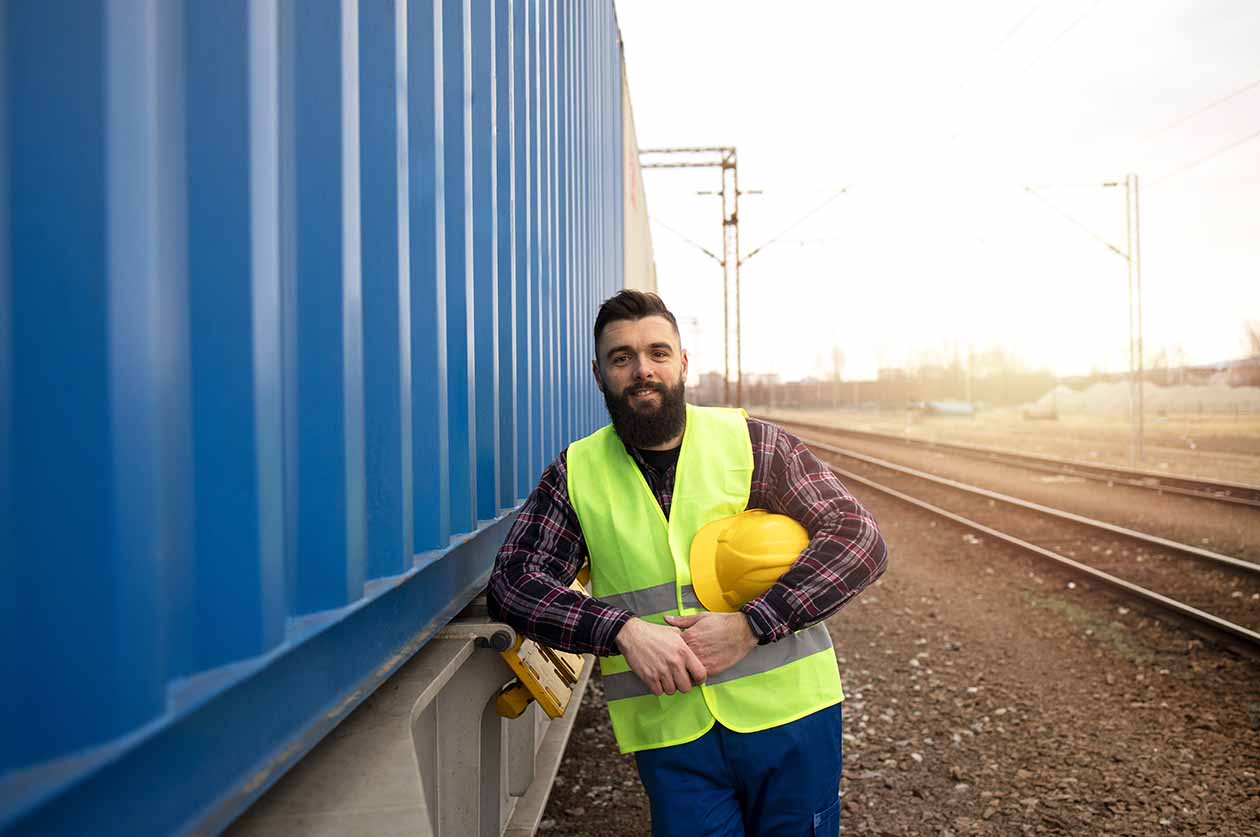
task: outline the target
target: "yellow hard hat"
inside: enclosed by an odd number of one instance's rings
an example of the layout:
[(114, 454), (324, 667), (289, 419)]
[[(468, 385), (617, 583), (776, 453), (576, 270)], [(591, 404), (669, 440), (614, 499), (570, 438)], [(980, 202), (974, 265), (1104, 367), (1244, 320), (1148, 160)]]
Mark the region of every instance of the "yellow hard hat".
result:
[(701, 603), (710, 611), (732, 612), (768, 590), (792, 565), (810, 541), (806, 529), (788, 516), (755, 509), (711, 521), (697, 533), (690, 547), (690, 568), (693, 587)]

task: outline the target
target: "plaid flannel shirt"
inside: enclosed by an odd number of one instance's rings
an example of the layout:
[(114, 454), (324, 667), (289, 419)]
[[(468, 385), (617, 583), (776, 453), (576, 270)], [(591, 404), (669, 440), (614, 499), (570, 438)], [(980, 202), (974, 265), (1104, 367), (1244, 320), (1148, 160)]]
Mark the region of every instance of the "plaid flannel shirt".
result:
[[(793, 435), (772, 423), (748, 418), (754, 463), (748, 508), (762, 508), (794, 518), (806, 528), (811, 541), (788, 572), (769, 591), (741, 608), (761, 643), (770, 642), (827, 618), (882, 574), (887, 564), (887, 548), (873, 518), (853, 497), (834, 474)], [(489, 584), (488, 600), (491, 617), (512, 625), (525, 636), (560, 650), (605, 656), (619, 653), (614, 641), (621, 627), (636, 614), (568, 589), (586, 560), (587, 549), (578, 518), (567, 494), (566, 453), (561, 453), (542, 475), (540, 481), (519, 512), (497, 556)], [(667, 518), (670, 511), (676, 464), (660, 472), (629, 447)]]

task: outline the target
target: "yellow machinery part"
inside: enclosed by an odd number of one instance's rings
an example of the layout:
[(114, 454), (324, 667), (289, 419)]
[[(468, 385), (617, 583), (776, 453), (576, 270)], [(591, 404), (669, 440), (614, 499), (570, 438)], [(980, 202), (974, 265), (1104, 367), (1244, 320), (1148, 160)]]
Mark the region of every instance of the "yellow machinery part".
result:
[[(572, 695), (572, 689), (579, 679), (583, 664), (582, 656), (546, 647), (518, 635), (517, 641), (513, 647), (500, 654), (518, 679), (507, 687), (496, 701), (496, 709), (502, 717), (517, 718), (531, 699), (536, 700), (551, 719), (562, 716)], [(580, 577), (570, 587), (579, 593), (588, 594)], [(525, 699), (519, 690), (523, 690), (529, 696)], [(588, 578), (590, 569), (584, 568)]]
[(495, 705), (497, 714), (501, 717), (512, 719), (518, 718), (525, 710), (533, 699), (529, 691), (519, 680), (515, 680), (504, 688), (497, 697)]
[[(500, 653), (520, 682), (540, 705), (550, 718), (558, 718), (563, 714), (571, 694), (571, 687), (574, 681), (568, 678), (571, 671), (581, 666), (580, 656), (548, 649), (530, 640), (519, 637), (516, 646)], [(562, 665), (555, 665), (558, 657)], [(573, 658), (571, 662), (565, 658)]]

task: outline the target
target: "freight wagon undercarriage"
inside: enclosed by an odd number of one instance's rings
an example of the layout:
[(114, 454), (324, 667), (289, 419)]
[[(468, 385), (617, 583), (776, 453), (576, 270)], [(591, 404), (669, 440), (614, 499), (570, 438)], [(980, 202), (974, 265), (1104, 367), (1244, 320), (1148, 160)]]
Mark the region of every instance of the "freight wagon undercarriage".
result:
[(475, 602), (386, 682), (243, 816), (228, 833), (242, 837), (278, 837), (299, 833), (316, 837), (357, 833), (417, 835), (421, 837), (526, 837), (536, 831), (593, 666), (593, 658), (584, 657), (563, 715), (553, 720), (533, 701), (517, 719), (500, 717), (495, 700), (515, 676), (499, 652), (517, 645), (517, 636), (509, 626), (487, 620), (481, 600)]

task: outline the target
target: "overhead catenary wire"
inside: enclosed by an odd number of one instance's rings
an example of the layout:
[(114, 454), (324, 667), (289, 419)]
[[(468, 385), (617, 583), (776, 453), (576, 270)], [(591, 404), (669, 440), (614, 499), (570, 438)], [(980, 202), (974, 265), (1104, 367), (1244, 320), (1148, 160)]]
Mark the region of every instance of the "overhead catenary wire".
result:
[(1023, 67), (1018, 73), (1022, 74), (1039, 62), (1062, 40), (1101, 5), (1104, 0), (1094, 0), (1093, 4), (1077, 17), (1054, 38)]
[(817, 214), (849, 190), (847, 184), (785, 228), (760, 245), (754, 248), (740, 259), (741, 263), (746, 262), (754, 256)]
[(1002, 50), (1005, 46), (1042, 7), (1045, 3), (1039, 2), (1033, 5), (1008, 31), (991, 53), (995, 55)]
[[(986, 58), (976, 63), (977, 68), (983, 64), (992, 62), (995, 58), (1024, 26), (1041, 8), (1045, 3), (1037, 2), (1030, 7), (1007, 32), (995, 47), (991, 50)], [(954, 97), (956, 102), (959, 98), (961, 93), (965, 92), (975, 78), (979, 76), (979, 72), (972, 72), (969, 78), (959, 82), (955, 88)]]
[(1206, 162), (1260, 137), (1260, 129), (1250, 134), (1172, 170), (1156, 178), (1149, 183), (1148, 188), (1157, 186), (1170, 179), (1180, 175)]
[[(1007, 80), (1019, 77), (1026, 73), (1050, 53), (1058, 43), (1079, 26), (1105, 0), (1094, 0), (1093, 4), (1078, 16), (1043, 47), (1027, 62), (1010, 76)], [(1027, 13), (1007, 34), (992, 54), (997, 55), (1009, 40), (1023, 28), (1024, 24), (1034, 16), (1044, 3), (1036, 6)], [(956, 129), (949, 135), (948, 142), (952, 144), (968, 130)]]
[(1224, 96), (1220, 97), (1148, 134), (1140, 139), (1139, 143), (1146, 143), (1210, 110), (1260, 86), (1260, 78)]
[(686, 243), (699, 250), (721, 264), (722, 259), (705, 247), (667, 224), (656, 217), (650, 216), (649, 220), (671, 233)]
[(1060, 216), (1115, 253), (1123, 258), (1128, 259), (1128, 255), (1117, 247), (1109, 242), (1102, 236), (1095, 232), (1082, 222), (1066, 212), (1040, 194), (1034, 187), (1026, 186), (1025, 191), (1042, 202)]

